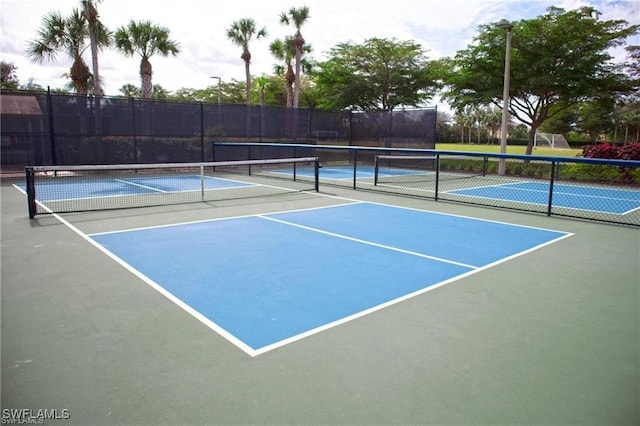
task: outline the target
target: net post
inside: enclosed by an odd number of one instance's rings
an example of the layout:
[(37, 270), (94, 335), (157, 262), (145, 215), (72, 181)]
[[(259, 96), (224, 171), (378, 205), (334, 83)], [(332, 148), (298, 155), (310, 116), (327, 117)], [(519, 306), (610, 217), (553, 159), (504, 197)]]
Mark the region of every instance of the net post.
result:
[(201, 200), (204, 201), (205, 199), (205, 192), (204, 173), (204, 165), (201, 164), (200, 167), (200, 178), (201, 196)]
[(355, 190), (357, 186), (356, 180), (357, 172), (357, 150), (353, 150), (353, 189)]
[(378, 181), (379, 163), (379, 155), (376, 155), (374, 158), (374, 186), (377, 186)]
[(315, 192), (319, 192), (319, 176), (320, 162), (319, 157), (316, 157), (314, 163), (314, 180)]
[(29, 217), (31, 219), (35, 218), (36, 212), (36, 203), (35, 184), (34, 180), (36, 176), (32, 167), (25, 167), (26, 186)]
[[(293, 179), (295, 183), (297, 176), (297, 164), (295, 161), (293, 164)], [(296, 148), (294, 145), (293, 149), (293, 153), (292, 158), (296, 158)]]

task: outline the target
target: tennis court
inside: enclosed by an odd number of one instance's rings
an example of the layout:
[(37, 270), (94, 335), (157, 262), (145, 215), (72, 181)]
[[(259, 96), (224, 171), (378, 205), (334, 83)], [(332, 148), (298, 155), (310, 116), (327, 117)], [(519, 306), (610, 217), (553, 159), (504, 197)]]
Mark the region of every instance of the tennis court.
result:
[[(126, 208), (28, 216), (23, 178), (2, 180), (2, 408), (68, 410), (69, 417), (54, 423), (66, 424), (633, 424), (640, 420), (640, 298), (640, 231), (631, 228), (446, 203), (322, 185), (318, 193), (308, 181), (285, 192), (288, 183), (261, 175), (222, 177), (189, 174), (160, 181), (133, 175), (92, 192), (95, 199), (136, 198), (187, 192), (195, 193), (251, 190), (252, 196)], [(36, 187), (40, 206), (63, 204), (88, 191), (77, 182), (54, 190), (46, 185)], [(257, 188), (270, 188), (267, 196)]]
[[(357, 203), (316, 209), (257, 215), (91, 235), (94, 241), (144, 277), (155, 287), (159, 287), (197, 318), (205, 318), (204, 322), (250, 355), (256, 355), (424, 292), (570, 235), (562, 232), (535, 229), (368, 203)], [(483, 240), (490, 240), (492, 249), (488, 252)], [(381, 233), (380, 228), (394, 231)], [(179, 255), (180, 262), (172, 262)]]
[[(468, 174), (450, 173), (441, 173), (441, 179), (465, 179), (466, 183), (456, 182), (455, 188), (442, 191), (444, 195), (462, 196), (478, 200), (493, 200), (531, 204), (545, 208), (549, 203), (549, 183), (545, 182), (508, 178), (502, 183), (496, 183), (496, 178), (492, 177), (483, 183), (483, 177)], [(640, 210), (640, 189), (623, 189), (594, 185), (561, 184), (557, 182), (553, 188), (553, 204), (555, 208), (581, 210), (587, 212), (620, 215), (628, 215)], [(392, 167), (381, 167), (358, 165), (354, 171), (353, 165), (326, 165), (320, 169), (320, 179), (347, 181), (355, 179), (362, 183), (387, 179), (395, 185), (402, 185), (408, 188), (412, 186), (418, 188), (424, 185), (427, 180), (435, 181), (436, 175), (435, 171), (430, 171)], [(304, 169), (297, 172), (302, 175), (313, 176), (313, 169)], [(277, 173), (291, 173), (283, 170)]]
[[(553, 190), (553, 202), (556, 207), (577, 209), (595, 212), (624, 215), (629, 214), (640, 209), (640, 190), (626, 190), (602, 187), (581, 185), (555, 184)], [(512, 201), (516, 201), (546, 206), (548, 202), (549, 183), (526, 181), (454, 190), (447, 193), (467, 196)]]

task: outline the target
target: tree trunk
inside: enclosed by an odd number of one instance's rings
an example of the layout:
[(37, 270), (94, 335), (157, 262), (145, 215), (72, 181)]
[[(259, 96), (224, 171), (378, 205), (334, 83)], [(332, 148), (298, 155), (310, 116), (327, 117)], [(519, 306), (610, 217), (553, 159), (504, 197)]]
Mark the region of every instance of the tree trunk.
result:
[(285, 76), (287, 92), (287, 108), (293, 107), (294, 89), (293, 87), (295, 82), (295, 74), (291, 65), (289, 63)]
[(535, 142), (535, 137), (537, 130), (538, 125), (531, 125), (531, 127), (528, 134), (528, 141), (525, 153), (527, 155), (531, 155), (533, 151), (533, 147)]
[(299, 103), (299, 99), (300, 85), (301, 75), (300, 77), (301, 70), (302, 54), (303, 48), (305, 41), (298, 30), (294, 38), (295, 58), (295, 84), (293, 102), (293, 107), (298, 109)]
[[(247, 138), (251, 137), (251, 82), (250, 65), (250, 61), (245, 56), (245, 63), (246, 85), (246, 136)], [(247, 57), (250, 58), (250, 53)]]
[(152, 66), (147, 57), (141, 60), (140, 71), (142, 96), (142, 98), (147, 99), (152, 99)]
[(245, 65), (246, 83), (246, 101), (248, 107), (252, 104), (251, 97), (251, 80), (250, 67), (250, 63), (246, 61)]
[(87, 95), (89, 87), (89, 79), (91, 75), (89, 68), (81, 57), (77, 57), (74, 61), (71, 68), (70, 72), (72, 81), (76, 90), (77, 94), (82, 95)]

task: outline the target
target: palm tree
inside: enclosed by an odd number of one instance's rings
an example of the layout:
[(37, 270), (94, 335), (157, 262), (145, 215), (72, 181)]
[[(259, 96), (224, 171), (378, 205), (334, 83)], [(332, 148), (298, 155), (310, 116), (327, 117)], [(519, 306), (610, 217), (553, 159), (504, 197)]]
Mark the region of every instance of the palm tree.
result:
[(80, 9), (74, 9), (69, 17), (64, 17), (58, 12), (51, 12), (43, 17), (41, 26), (38, 32), (38, 38), (28, 44), (27, 55), (34, 61), (39, 63), (44, 60), (55, 61), (57, 52), (65, 52), (73, 61), (69, 74), (76, 92), (81, 95), (86, 95), (89, 91), (89, 83), (91, 72), (83, 59), (82, 54), (86, 48), (85, 41), (88, 36), (88, 25)]
[(267, 36), (266, 28), (264, 27), (258, 31), (254, 19), (241, 19), (232, 23), (231, 27), (227, 29), (227, 36), (232, 43), (241, 47), (243, 50), (241, 57), (245, 63), (246, 85), (246, 102), (249, 107), (251, 104), (251, 79), (250, 68), (251, 54), (249, 50), (249, 44), (254, 35), (259, 39)]
[(93, 81), (93, 93), (96, 95), (102, 95), (101, 84), (102, 82), (99, 75), (98, 54), (99, 49), (110, 44), (112, 35), (104, 25), (100, 22), (96, 4), (103, 0), (81, 0), (82, 10), (83, 14), (88, 24), (88, 32), (90, 43), (92, 61)]
[(140, 91), (140, 89), (134, 85), (129, 83), (122, 85), (119, 91), (123, 96), (130, 97), (139, 97)]
[(293, 98), (294, 92), (293, 88), (295, 81), (295, 74), (293, 70), (292, 63), (293, 58), (295, 55), (295, 50), (293, 46), (293, 36), (288, 36), (284, 40), (277, 39), (270, 44), (270, 52), (275, 58), (283, 62), (286, 67), (286, 72), (283, 66), (279, 65), (275, 66), (275, 71), (277, 75), (284, 75), (286, 87), (287, 99), (286, 107), (293, 107)]
[(302, 61), (302, 57), (305, 41), (301, 33), (301, 27), (306, 22), (309, 17), (309, 7), (304, 6), (300, 8), (291, 8), (288, 12), (288, 14), (283, 12), (280, 16), (280, 22), (288, 26), (292, 23), (296, 29), (293, 41), (295, 52), (295, 87), (293, 101), (293, 107), (298, 109), (299, 102), (300, 80), (300, 74)]
[[(287, 98), (286, 107), (293, 107), (295, 75), (292, 65), (292, 61), (295, 56), (295, 52), (293, 36), (288, 36), (283, 40), (277, 39), (270, 44), (270, 53), (277, 59), (284, 62), (284, 66), (275, 64), (274, 69), (275, 74), (279, 76), (284, 76), (286, 87)], [(312, 62), (303, 58), (301, 62), (301, 67), (304, 72), (310, 72), (312, 68)], [(305, 44), (302, 52), (306, 54), (312, 51), (311, 45)]]
[(153, 90), (152, 79), (152, 66), (149, 60), (153, 55), (158, 54), (165, 57), (171, 55), (176, 56), (179, 52), (179, 46), (176, 41), (169, 39), (170, 31), (168, 28), (152, 24), (149, 20), (136, 22), (132, 20), (125, 26), (118, 28), (115, 34), (115, 43), (117, 48), (127, 56), (133, 56), (137, 53), (141, 57), (140, 68), (140, 72), (142, 97), (148, 99), (152, 97)]
[(255, 87), (255, 91), (258, 96), (259, 105), (262, 106), (266, 105), (266, 90), (269, 86), (270, 81), (268, 77), (264, 75), (257, 77), (254, 80), (256, 84)]

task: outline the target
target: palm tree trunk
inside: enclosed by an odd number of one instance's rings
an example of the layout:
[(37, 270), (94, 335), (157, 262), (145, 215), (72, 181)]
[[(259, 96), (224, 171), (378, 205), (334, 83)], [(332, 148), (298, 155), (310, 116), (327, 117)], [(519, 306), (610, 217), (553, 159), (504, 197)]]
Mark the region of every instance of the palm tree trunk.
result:
[(301, 49), (296, 46), (296, 58), (295, 69), (296, 67), (295, 76), (295, 88), (293, 98), (293, 107), (298, 109), (299, 103), (300, 81), (301, 59), (302, 54)]
[(249, 138), (251, 134), (251, 83), (250, 64), (250, 60), (245, 60), (246, 87), (246, 137)]
[(302, 56), (303, 48), (305, 41), (299, 30), (294, 37), (295, 59), (295, 86), (293, 102), (293, 107), (298, 109), (299, 103), (300, 79)]
[(295, 83), (295, 74), (290, 64), (289, 64), (285, 75), (287, 94), (287, 108), (293, 107), (294, 89), (293, 87)]
[(141, 86), (142, 94), (142, 98), (149, 99), (152, 97), (152, 65), (146, 57), (141, 60), (140, 70)]
[(70, 71), (72, 81), (76, 90), (77, 94), (81, 95), (85, 95), (88, 93), (89, 83), (88, 84), (91, 73), (88, 67), (82, 58), (79, 56), (75, 58)]
[(250, 63), (249, 61), (245, 61), (245, 65), (246, 85), (246, 103), (248, 107), (252, 104), (251, 99), (251, 80), (250, 67)]

